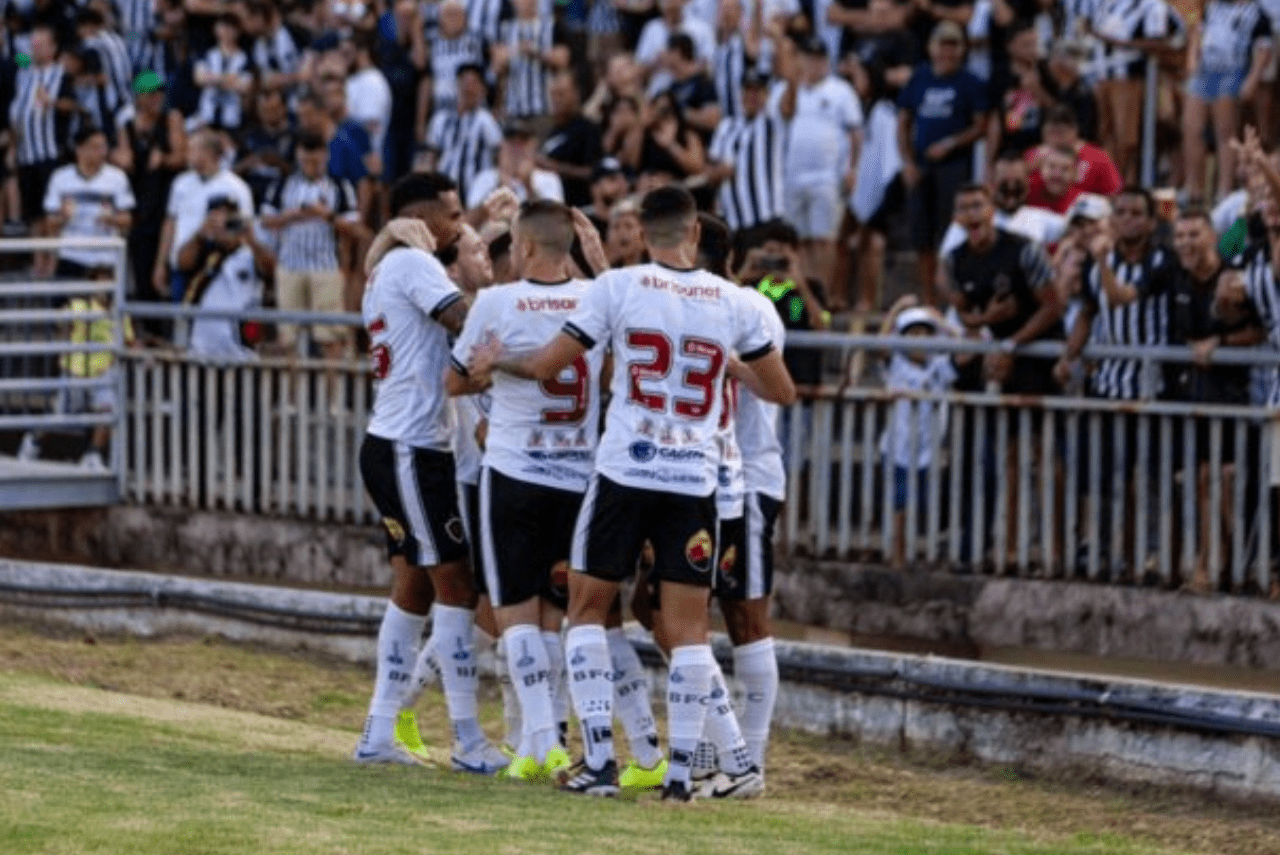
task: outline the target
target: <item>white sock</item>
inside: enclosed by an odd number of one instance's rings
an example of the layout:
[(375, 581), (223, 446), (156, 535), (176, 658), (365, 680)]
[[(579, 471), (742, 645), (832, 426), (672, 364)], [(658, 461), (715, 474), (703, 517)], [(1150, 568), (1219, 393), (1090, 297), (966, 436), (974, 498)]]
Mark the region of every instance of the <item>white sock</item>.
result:
[(547, 630), (541, 630), (541, 637), (547, 653), (551, 675), (551, 693), (553, 717), (562, 741), (567, 734), (567, 727), (571, 706), (570, 692), (565, 667), (565, 654), (563, 641), (559, 632)]
[(713, 670), (711, 675), (706, 710), (704, 732), (708, 740), (715, 746), (718, 764), (722, 770), (732, 775), (745, 772), (755, 764), (743, 738), (720, 667), (713, 659)]
[(548, 750), (558, 743), (556, 725), (553, 717), (550, 687), (550, 670), (547, 653), (539, 629), (533, 625), (524, 624), (509, 627), (501, 638), (508, 651), (507, 657), (509, 674), (520, 703), (523, 722), (522, 738), (517, 750), (519, 754), (532, 757), (539, 762), (545, 762)]
[(692, 778), (701, 778), (713, 776), (718, 769), (718, 764), (715, 746), (705, 738), (706, 727), (704, 723), (704, 738), (700, 740), (696, 749), (692, 766)]
[(411, 708), (415, 706), (426, 688), (441, 683), (441, 670), (436, 651), (428, 638), (422, 645), (417, 658), (407, 694), (404, 703), (404, 708)]
[(735, 706), (739, 714), (743, 736), (756, 764), (764, 770), (771, 721), (779, 686), (778, 666), (773, 638), (766, 638), (734, 648), (734, 668), (737, 682), (740, 687), (741, 698), (735, 697)]
[(375, 685), (365, 729), (364, 742), (370, 746), (390, 746), (394, 740), (394, 728), (397, 715), (404, 706), (404, 701), (411, 678), (411, 664), (415, 661), (426, 618), (406, 612), (389, 602), (379, 629), (376, 646), (377, 654)]
[(574, 706), (581, 725), (586, 763), (591, 769), (599, 769), (615, 757), (612, 738), (612, 685), (607, 641), (603, 627), (599, 625), (583, 625), (569, 629), (565, 646), (568, 659), (568, 673)]
[(478, 707), (477, 703), (478, 677), (475, 662), (473, 638), (473, 612), (468, 609), (436, 603), (433, 620), (433, 633), (428, 643), (435, 646), (442, 669), (442, 680), (447, 708), (453, 727), (455, 740), (464, 751), (485, 739), (478, 722)]
[(626, 733), (631, 752), (636, 761), (646, 768), (653, 768), (662, 758), (656, 724), (650, 702), (648, 678), (637, 653), (622, 628), (613, 628), (606, 631), (613, 672), (613, 698), (615, 713)]
[(522, 717), (519, 699), (516, 693), (509, 673), (505, 640), (499, 639), (495, 646), (495, 660), (496, 672), (502, 696), (505, 734), (503, 742), (514, 750), (519, 746), (522, 730)]
[(689, 785), (694, 755), (703, 730), (706, 712), (706, 702), (716, 664), (709, 644), (678, 646), (671, 651), (667, 696), (668, 718), (669, 766), (666, 782), (676, 781)]

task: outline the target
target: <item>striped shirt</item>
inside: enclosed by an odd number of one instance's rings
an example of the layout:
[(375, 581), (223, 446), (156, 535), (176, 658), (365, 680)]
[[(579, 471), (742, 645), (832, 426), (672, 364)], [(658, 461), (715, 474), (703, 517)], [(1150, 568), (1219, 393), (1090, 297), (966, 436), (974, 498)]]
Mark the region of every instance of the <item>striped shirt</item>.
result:
[(1243, 0), (1239, 2), (1228, 2), (1224, 0), (1211, 0), (1206, 5), (1202, 27), (1200, 69), (1211, 73), (1243, 73), (1248, 70), (1254, 49), (1260, 46), (1270, 46), (1272, 37), (1270, 21), (1256, 0)]
[[(1091, 259), (1085, 263), (1083, 297), (1096, 311), (1089, 338), (1089, 343), (1129, 346), (1165, 345), (1169, 342), (1169, 297), (1178, 265), (1172, 252), (1162, 247), (1156, 247), (1137, 263), (1126, 262), (1114, 249), (1106, 259), (1119, 285), (1127, 284), (1138, 290), (1138, 299), (1126, 305), (1111, 306), (1102, 287), (1099, 266)], [(1136, 400), (1145, 396), (1154, 396), (1163, 392), (1161, 372), (1152, 370), (1149, 388), (1143, 389), (1142, 361), (1136, 359), (1106, 358), (1101, 360), (1090, 381), (1091, 392), (1098, 397), (1123, 400)]]
[[(1121, 41), (1170, 39), (1185, 30), (1181, 17), (1163, 0), (1098, 0), (1093, 10), (1093, 29), (1098, 33)], [(1145, 72), (1146, 56), (1139, 50), (1104, 45), (1100, 71), (1104, 77), (1116, 79), (1140, 79)]]
[(15, 80), (15, 96), (9, 107), (10, 126), (16, 137), (16, 163), (21, 166), (58, 160), (62, 153), (62, 145), (68, 138), (70, 115), (55, 109), (55, 100), (74, 100), (71, 77), (64, 72), (61, 63), (54, 62), (42, 67), (30, 66), (18, 69)]
[(103, 71), (106, 77), (106, 86), (114, 90), (116, 103), (132, 103), (132, 94), (133, 62), (124, 39), (115, 33), (105, 29), (84, 40), (84, 46), (96, 52), (100, 58)]
[(274, 33), (257, 39), (253, 44), (252, 55), (254, 65), (259, 74), (292, 74), (298, 71), (301, 64), (301, 55), (287, 27), (281, 26)]
[[(209, 126), (227, 129), (238, 129), (244, 120), (241, 94), (210, 85), (201, 88), (197, 117), (200, 122)], [(219, 75), (231, 73), (246, 79), (251, 76), (252, 64), (247, 54), (239, 50), (228, 56), (215, 46), (209, 50), (198, 64), (196, 69)]]
[[(551, 70), (540, 57), (557, 44), (559, 33), (556, 24), (551, 19), (535, 19), (530, 21), (514, 20), (503, 23), (501, 41), (507, 48), (510, 56), (506, 84), (506, 112), (509, 117), (532, 117), (548, 115), (550, 111), (547, 90)], [(528, 56), (520, 49), (523, 43), (534, 43), (540, 56)]]
[[(1267, 347), (1280, 351), (1280, 286), (1277, 282), (1269, 246), (1264, 242), (1251, 247), (1231, 261), (1231, 266), (1243, 269), (1247, 294), (1257, 310), (1266, 331)], [(1268, 376), (1266, 406), (1273, 408), (1280, 407), (1280, 365), (1263, 369)]]
[[(320, 206), (332, 212), (336, 220), (352, 223), (360, 218), (356, 194), (350, 182), (325, 176), (313, 181), (295, 172), (282, 182), (277, 182), (268, 192), (262, 208), (262, 214), (273, 215), (297, 211), (309, 206)], [(318, 272), (338, 269), (337, 241), (334, 224), (326, 220), (311, 218), (290, 223), (279, 230), (278, 264), (283, 269), (296, 272)]]
[(467, 32), (457, 38), (449, 39), (437, 37), (431, 42), (432, 110), (436, 112), (455, 109), (457, 102), (456, 76), (458, 67), (467, 64), (487, 65), (487, 49), (483, 38), (474, 32)]
[(114, 0), (113, 4), (119, 29), (134, 72), (143, 70), (151, 53), (151, 35), (155, 22), (155, 0)]
[(480, 173), (496, 164), (498, 149), (502, 140), (502, 131), (492, 114), (483, 106), (461, 114), (455, 109), (435, 112), (427, 129), (427, 146), (438, 153), (437, 169), (457, 182), (459, 199), (467, 200), (470, 182)]
[(765, 74), (770, 72), (769, 51), (771, 44), (767, 39), (761, 42), (759, 56), (753, 60), (748, 54), (743, 36), (735, 32), (725, 41), (717, 45), (712, 62), (713, 76), (719, 104), (724, 117), (742, 116), (742, 82), (745, 72), (752, 69)]
[(762, 111), (751, 120), (743, 116), (725, 118), (720, 122), (711, 141), (709, 155), (711, 160), (734, 167), (734, 175), (721, 184), (718, 199), (721, 214), (732, 230), (746, 229), (782, 215), (782, 162), (785, 137), (785, 124), (781, 117), (768, 111)]
[(82, 128), (87, 127), (98, 128), (106, 132), (110, 144), (114, 146), (117, 136), (118, 119), (122, 107), (129, 106), (120, 101), (117, 90), (109, 84), (87, 83), (77, 83), (73, 85), (74, 96), (82, 112), (72, 118), (70, 133), (71, 137)]
[(495, 43), (501, 39), (501, 25), (512, 18), (513, 14), (510, 0), (469, 0), (467, 12), (468, 28), (471, 32), (479, 34), (486, 42)]

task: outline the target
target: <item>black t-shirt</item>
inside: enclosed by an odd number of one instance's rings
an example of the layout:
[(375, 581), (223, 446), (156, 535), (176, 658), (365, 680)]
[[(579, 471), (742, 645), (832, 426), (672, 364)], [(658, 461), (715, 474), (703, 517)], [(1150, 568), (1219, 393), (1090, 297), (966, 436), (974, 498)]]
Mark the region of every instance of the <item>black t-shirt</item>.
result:
[(1057, 102), (1069, 107), (1075, 115), (1080, 138), (1093, 144), (1098, 144), (1098, 106), (1092, 90), (1083, 79), (1077, 79), (1074, 84), (1066, 88), (1061, 87), (1049, 73), (1046, 61), (1041, 61), (1041, 80), (1048, 94)]
[(885, 68), (905, 65), (914, 67), (920, 60), (915, 41), (909, 32), (900, 29), (878, 34), (865, 36), (857, 35), (845, 28), (841, 43), (841, 55), (854, 54), (865, 68), (877, 64)]
[[(1219, 316), (1215, 307), (1215, 290), (1222, 275), (1230, 268), (1221, 262), (1217, 268), (1206, 280), (1197, 279), (1190, 271), (1180, 267), (1174, 281), (1169, 337), (1171, 344), (1182, 345), (1262, 325), (1256, 308), (1250, 300), (1246, 302), (1242, 318), (1230, 321)], [(1248, 404), (1250, 400), (1250, 366), (1213, 364), (1207, 367), (1190, 364), (1172, 365), (1172, 376), (1166, 387), (1174, 399), (1202, 403), (1231, 404)]]
[(259, 163), (251, 168), (244, 170), (241, 175), (251, 189), (256, 205), (261, 205), (267, 190), (290, 172), (294, 159), (296, 137), (292, 125), (277, 131), (269, 130), (261, 126), (255, 126), (244, 135), (239, 154), (240, 159), (259, 154)]
[[(709, 76), (703, 73), (698, 73), (682, 81), (676, 81), (671, 84), (668, 90), (683, 114), (710, 104), (718, 103), (718, 95), (714, 83)], [(704, 142), (708, 141), (710, 137), (710, 132), (703, 134)]]
[[(1052, 276), (1047, 257), (1038, 245), (1021, 236), (997, 228), (995, 242), (987, 252), (980, 254), (973, 251), (967, 240), (948, 255), (947, 264), (950, 281), (963, 298), (969, 310), (984, 310), (995, 297), (1011, 294), (1018, 306), (1014, 317), (990, 326), (991, 332), (998, 339), (1008, 338), (1021, 329), (1040, 307), (1037, 291), (1052, 286)], [(1040, 339), (1059, 339), (1063, 337), (1063, 325), (1058, 321)]]
[[(756, 288), (773, 302), (785, 329), (790, 330), (814, 330), (813, 320), (798, 288), (790, 281), (775, 281), (766, 278)], [(783, 361), (795, 382), (804, 385), (818, 385), (822, 380), (822, 351), (785, 344), (783, 351)], [(823, 303), (824, 293), (821, 283), (809, 278), (808, 284), (816, 299)]]
[[(541, 148), (541, 154), (553, 160), (578, 166), (592, 167), (603, 157), (602, 137), (600, 127), (579, 114), (565, 124), (558, 125), (551, 130)], [(566, 203), (572, 206), (581, 206), (590, 203), (590, 181), (580, 179), (562, 178)]]

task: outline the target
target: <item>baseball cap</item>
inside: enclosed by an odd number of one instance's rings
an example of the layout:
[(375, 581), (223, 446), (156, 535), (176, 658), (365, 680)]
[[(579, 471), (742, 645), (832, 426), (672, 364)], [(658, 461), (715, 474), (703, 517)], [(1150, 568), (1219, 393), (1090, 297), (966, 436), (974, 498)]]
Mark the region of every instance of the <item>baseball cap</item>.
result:
[(624, 171), (622, 165), (618, 159), (612, 156), (603, 158), (597, 162), (593, 169), (591, 180), (594, 181), (606, 177), (623, 174)]
[(132, 84), (132, 89), (135, 94), (147, 94), (162, 91), (165, 87), (165, 80), (160, 74), (153, 70), (145, 70), (138, 73), (135, 77)]
[(510, 118), (505, 121), (502, 128), (504, 137), (525, 138), (531, 138), (535, 136), (532, 126), (527, 122), (521, 119), (515, 118)]
[(964, 32), (958, 24), (953, 21), (947, 20), (942, 20), (934, 28), (930, 36), (930, 44), (945, 41), (953, 41), (963, 43), (965, 38)]
[(922, 307), (913, 307), (904, 310), (896, 317), (894, 325), (894, 333), (901, 334), (911, 327), (919, 325), (929, 326), (935, 333), (939, 327), (937, 318), (931, 311)]
[(827, 54), (827, 47), (821, 38), (815, 35), (808, 35), (801, 38), (797, 41), (797, 47), (801, 53), (809, 55)]
[(1088, 193), (1083, 194), (1074, 201), (1067, 212), (1067, 221), (1071, 222), (1079, 218), (1097, 220), (1108, 218), (1112, 212), (1111, 206), (1107, 199), (1097, 194)]

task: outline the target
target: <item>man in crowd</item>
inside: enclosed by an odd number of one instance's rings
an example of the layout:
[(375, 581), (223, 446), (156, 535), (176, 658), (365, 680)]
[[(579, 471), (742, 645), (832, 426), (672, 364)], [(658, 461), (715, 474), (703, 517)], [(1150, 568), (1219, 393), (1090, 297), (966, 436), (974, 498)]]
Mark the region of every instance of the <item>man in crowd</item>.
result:
[(593, 177), (593, 167), (603, 155), (600, 127), (582, 114), (579, 84), (575, 76), (567, 71), (553, 75), (548, 85), (548, 98), (551, 109), (552, 125), (534, 161), (539, 168), (559, 174), (564, 189), (565, 201), (572, 206), (581, 207), (591, 201), (590, 183)]
[[(1028, 151), (1027, 159), (1033, 166), (1039, 163), (1044, 154), (1054, 148), (1067, 149), (1074, 152), (1074, 168), (1071, 174), (1071, 188), (1080, 192), (1111, 196), (1119, 192), (1123, 184), (1119, 171), (1105, 150), (1082, 139), (1076, 114), (1068, 105), (1060, 104), (1050, 108), (1046, 114), (1043, 133), (1044, 144)], [(1038, 200), (1045, 194), (1044, 181), (1037, 169), (1031, 177), (1031, 195)]]
[(456, 106), (434, 113), (427, 131), (426, 142), (432, 154), (431, 163), (442, 173), (448, 176), (457, 184), (459, 196), (464, 201), (468, 199), (471, 184), (479, 173), (495, 164), (498, 150), (503, 138), (501, 128), (485, 104), (486, 91), (485, 72), (482, 66), (468, 64), (459, 67), (456, 73)]
[[(83, 128), (74, 137), (75, 161), (52, 172), (45, 195), (46, 233), (62, 237), (113, 237), (127, 235), (131, 225), (135, 200), (129, 180), (123, 171), (107, 162), (108, 147), (105, 132), (95, 128)], [(69, 247), (59, 250), (55, 277), (86, 280), (98, 268), (112, 269), (118, 265), (118, 256), (114, 250)]]
[(713, 164), (707, 174), (711, 180), (720, 182), (718, 201), (720, 212), (732, 230), (748, 229), (782, 215), (783, 202), (783, 155), (786, 138), (786, 122), (796, 114), (796, 86), (789, 84), (781, 100), (775, 105), (768, 105), (767, 89), (770, 78), (750, 69), (742, 81), (741, 113), (723, 118), (711, 142), (709, 157)]
[(503, 137), (495, 165), (476, 174), (470, 183), (465, 201), (468, 210), (476, 212), (477, 216), (484, 215), (484, 200), (495, 190), (501, 187), (511, 190), (520, 202), (542, 199), (560, 202), (564, 200), (564, 191), (559, 177), (556, 173), (536, 167), (534, 134), (532, 127), (521, 119), (508, 119), (503, 128)]

